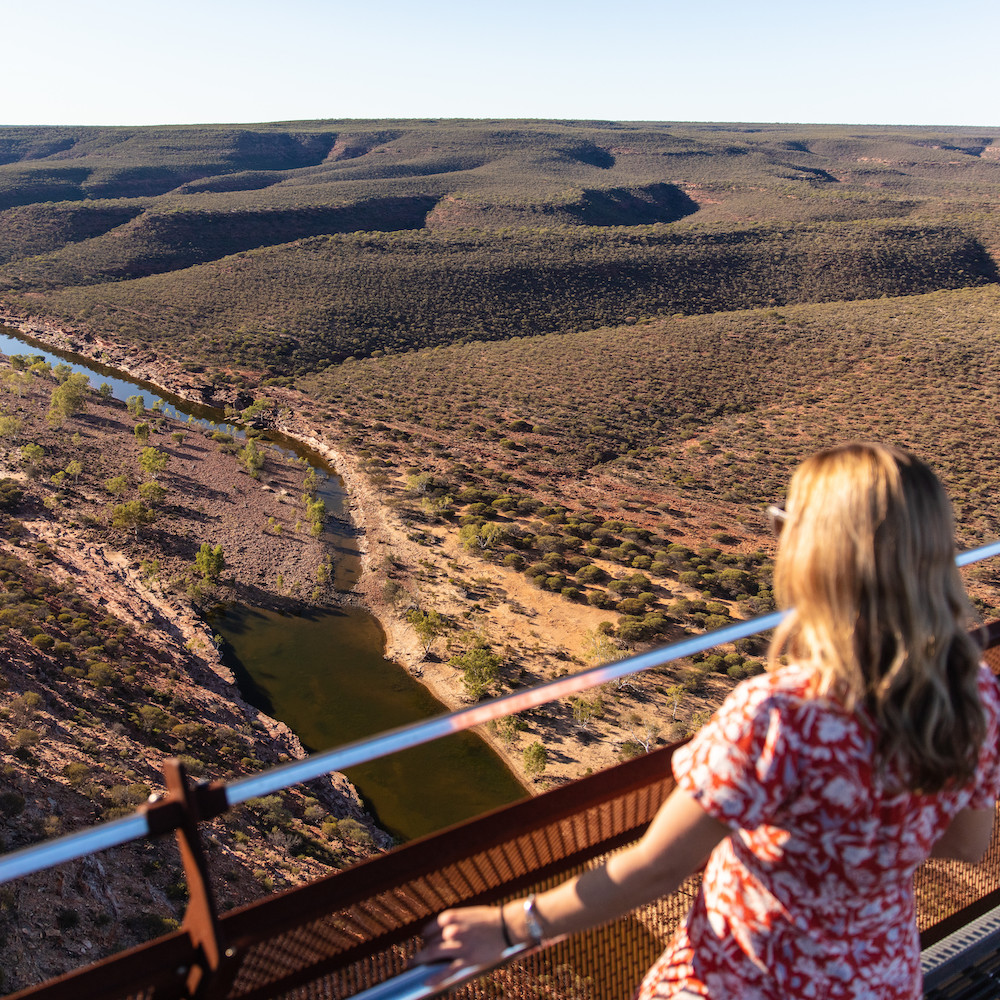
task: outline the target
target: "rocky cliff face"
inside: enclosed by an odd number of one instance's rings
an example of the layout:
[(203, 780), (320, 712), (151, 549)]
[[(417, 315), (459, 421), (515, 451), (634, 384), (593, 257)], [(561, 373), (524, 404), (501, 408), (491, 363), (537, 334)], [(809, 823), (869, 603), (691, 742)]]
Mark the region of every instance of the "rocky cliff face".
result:
[[(0, 832), (4, 852), (127, 814), (163, 787), (163, 759), (179, 756), (195, 777), (224, 778), (253, 772), (305, 753), (293, 733), (243, 701), (192, 601), (208, 600), (217, 586), (193, 568), (202, 541), (221, 546), (227, 557), (220, 584), (274, 603), (316, 594), (317, 568), (328, 564), (320, 542), (295, 525), (304, 469), (269, 452), (254, 479), (230, 447), (152, 413), (141, 416), (151, 426), (148, 444), (137, 439), (124, 407), (89, 393), (77, 413), (46, 419), (57, 382), (48, 372), (3, 367), (0, 380), (10, 391), (0, 398), (0, 808)], [(171, 837), (135, 843), (0, 886), (0, 918), (5, 992), (32, 984), (167, 931), (183, 917), (187, 891), (175, 843)], [(317, 877), (366, 855), (385, 842), (344, 776), (334, 775), (303, 787), (249, 802), (204, 827), (220, 910), (224, 911), (272, 890)], [(143, 496), (142, 447), (169, 455), (145, 522), (115, 527), (114, 509)]]

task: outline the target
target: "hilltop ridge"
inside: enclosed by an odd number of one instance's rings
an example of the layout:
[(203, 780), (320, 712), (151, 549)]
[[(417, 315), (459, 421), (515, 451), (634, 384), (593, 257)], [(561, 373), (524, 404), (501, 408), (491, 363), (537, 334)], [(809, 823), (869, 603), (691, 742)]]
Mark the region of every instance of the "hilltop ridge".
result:
[(206, 364), (219, 351), (273, 379), (320, 370), (345, 359), (455, 342), (567, 331), (640, 317), (910, 294), (996, 282), (998, 137), (976, 129), (702, 125), (674, 123), (440, 122), (330, 122), (239, 127), (0, 129), (0, 298), (17, 312), (86, 324), (95, 332)]

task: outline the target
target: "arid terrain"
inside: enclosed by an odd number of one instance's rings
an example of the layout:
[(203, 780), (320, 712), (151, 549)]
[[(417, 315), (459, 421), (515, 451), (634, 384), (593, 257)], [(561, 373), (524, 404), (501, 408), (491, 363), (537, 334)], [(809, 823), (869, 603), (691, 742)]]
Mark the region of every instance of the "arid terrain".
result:
[[(179, 754), (193, 774), (222, 777), (251, 772), (304, 752), (292, 733), (243, 702), (199, 613), (219, 598), (289, 609), (361, 601), (384, 626), (387, 654), (454, 709), (774, 609), (767, 505), (781, 499), (790, 471), (808, 453), (841, 440), (877, 439), (915, 450), (939, 472), (954, 500), (961, 548), (997, 538), (1000, 269), (1000, 142), (980, 129), (556, 122), (322, 122), (233, 127), (0, 129), (0, 320), (51, 347), (84, 356), (196, 403), (211, 404), (251, 431), (250, 443), (75, 389), (67, 371), (22, 358), (0, 369), (0, 626), (8, 661), (0, 688), (0, 821), (6, 850), (129, 812), (159, 788), (161, 760)], [(484, 734), (532, 793), (691, 733), (738, 680), (763, 669), (767, 639), (748, 639), (490, 725)], [(161, 932), (182, 916), (186, 893), (171, 843), (163, 841), (54, 871), (0, 890), (8, 989)], [(342, 777), (250, 803), (212, 824), (211, 849), (222, 907), (363, 858), (386, 843)], [(343, 476), (364, 571), (354, 593), (339, 593), (306, 466), (269, 447), (268, 432), (298, 439)], [(1000, 573), (992, 562), (967, 571), (976, 616), (1000, 615)]]
[[(415, 535), (398, 492), (374, 485), (353, 457), (334, 448), (302, 415), (283, 428), (335, 464), (345, 479), (365, 569), (355, 595), (332, 591), (330, 553), (308, 527), (306, 466), (262, 443), (260, 469), (247, 470), (243, 445), (215, 432), (86, 392), (72, 414), (51, 413), (62, 374), (15, 360), (4, 365), (0, 477), (6, 485), (2, 549), (12, 568), (4, 580), (2, 626), (10, 657), (1, 701), (7, 849), (127, 812), (163, 786), (159, 768), (164, 756), (179, 755), (196, 776), (228, 777), (304, 753), (293, 733), (243, 702), (197, 609), (228, 597), (280, 608), (360, 600), (381, 620), (387, 634), (386, 652), (453, 708), (470, 703), (470, 696), (452, 656), (483, 640), (502, 655), (506, 688), (535, 683), (625, 653), (599, 632), (609, 612), (540, 590), (512, 568), (483, 561), (442, 524)], [(23, 960), (5, 985), (20, 986), (169, 928), (182, 911), (185, 895), (171, 842), (128, 847), (15, 883), (4, 898), (8, 943)], [(578, 776), (681, 733), (732, 684), (710, 676), (665, 700), (663, 691), (682, 682), (687, 665), (672, 673), (633, 680), (584, 699), (594, 707), (581, 715), (569, 704), (550, 705), (483, 733), (532, 792)], [(274, 886), (302, 881), (387, 842), (365, 816), (356, 795), (341, 775), (237, 811), (212, 824), (211, 859), (224, 909)], [(442, 625), (428, 644), (408, 618), (418, 606), (438, 613)], [(217, 579), (195, 564), (203, 545), (224, 553)], [(115, 511), (144, 497), (146, 517), (118, 524)], [(168, 458), (153, 479), (142, 461), (145, 448)], [(523, 751), (536, 741), (545, 747), (544, 766), (530, 765)], [(291, 861), (280, 852), (295, 845)]]
[[(344, 479), (360, 541), (364, 571), (356, 593), (387, 631), (386, 655), (408, 669), (453, 709), (469, 703), (462, 672), (448, 660), (482, 637), (504, 658), (504, 677), (516, 678), (511, 687), (535, 683), (628, 653), (632, 646), (607, 640), (598, 629), (618, 615), (538, 588), (516, 570), (485, 560), (460, 542), (455, 531), (444, 522), (413, 532), (413, 512), (400, 498), (407, 492), (403, 475), (394, 483), (375, 481), (356, 454), (338, 446), (308, 400), (280, 389), (280, 429), (333, 463)], [(223, 575), (240, 599), (262, 605), (302, 600), (312, 604), (346, 599), (315, 582), (329, 558), (307, 533), (301, 501), (303, 466), (268, 457), (259, 479), (252, 479), (234, 460), (235, 445), (166, 421), (154, 437), (172, 457), (162, 478), (171, 498), (153, 528), (138, 538), (119, 532), (117, 544), (134, 549), (133, 557), (148, 568), (156, 558), (155, 583), (198, 597), (198, 581), (185, 579), (201, 542), (223, 546), (227, 568)], [(516, 728), (482, 732), (529, 788), (536, 790), (615, 762), (625, 743), (635, 752), (635, 738), (647, 743), (682, 735), (731, 685), (727, 678), (700, 677), (694, 685), (687, 662), (654, 678), (637, 678), (602, 694), (603, 708), (585, 719), (575, 718), (572, 705), (558, 704), (534, 711)], [(99, 466), (88, 478), (100, 481), (106, 472), (136, 461), (142, 447), (128, 436), (131, 419), (120, 404), (107, 416), (82, 416), (101, 439)], [(134, 363), (130, 373), (200, 401), (205, 395), (153, 361), (116, 357), (118, 364)], [(406, 617), (416, 607), (439, 613), (442, 625), (429, 646)], [(544, 743), (549, 757), (543, 775), (526, 775), (523, 750), (536, 739)], [(682, 683), (687, 680), (683, 701), (655, 699), (655, 691)], [(99, 489), (89, 509), (93, 518), (112, 506), (105, 490)], [(56, 343), (86, 349), (90, 346), (63, 335)], [(59, 436), (46, 426), (41, 442)], [(107, 359), (108, 350), (100, 345), (92, 352)], [(36, 337), (51, 332), (25, 325)], [(139, 552), (156, 550), (144, 560)]]

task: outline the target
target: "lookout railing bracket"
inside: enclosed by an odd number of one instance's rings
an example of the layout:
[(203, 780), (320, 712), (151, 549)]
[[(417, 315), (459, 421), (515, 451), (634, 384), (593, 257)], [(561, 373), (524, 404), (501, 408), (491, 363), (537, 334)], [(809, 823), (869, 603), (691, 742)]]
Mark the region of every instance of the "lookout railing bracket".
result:
[(235, 949), (227, 946), (220, 929), (217, 907), (210, 881), (207, 860), (198, 827), (198, 822), (210, 819), (226, 810), (225, 791), (221, 785), (191, 782), (181, 762), (174, 757), (164, 761), (163, 770), (167, 792), (166, 798), (149, 806), (151, 827), (154, 822), (153, 816), (163, 810), (155, 822), (164, 832), (171, 827), (175, 829), (190, 898), (181, 927), (189, 934), (197, 956), (186, 974), (186, 996), (203, 1000), (226, 994), (238, 966)]

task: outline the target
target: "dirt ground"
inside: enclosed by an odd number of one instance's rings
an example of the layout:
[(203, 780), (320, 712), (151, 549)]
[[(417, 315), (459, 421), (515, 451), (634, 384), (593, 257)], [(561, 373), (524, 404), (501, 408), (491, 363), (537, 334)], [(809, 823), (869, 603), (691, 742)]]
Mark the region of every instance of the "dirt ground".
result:
[[(149, 441), (139, 441), (132, 430), (137, 421), (121, 403), (90, 400), (85, 410), (53, 427), (43, 418), (52, 384), (39, 379), (22, 397), (5, 396), (6, 411), (22, 422), (16, 441), (7, 435), (0, 445), (0, 474), (23, 481), (31, 499), (28, 520), (48, 523), (54, 538), (80, 531), (96, 545), (115, 550), (155, 586), (194, 597), (209, 590), (193, 567), (201, 545), (221, 546), (224, 559), (218, 594), (265, 605), (295, 598), (323, 605), (334, 599), (328, 582), (330, 559), (321, 540), (312, 537), (303, 499), (305, 466), (264, 445), (263, 467), (252, 477), (235, 454), (240, 443), (213, 439), (212, 431), (148, 412), (139, 419), (150, 427)], [(128, 527), (113, 526), (114, 508), (140, 499), (142, 485), (154, 481), (164, 492), (161, 500), (149, 503), (151, 523)], [(167, 459), (164, 471), (151, 475), (139, 465), (143, 450), (152, 448)], [(34, 468), (26, 467), (21, 447), (28, 442), (41, 446), (45, 453)], [(78, 474), (57, 478), (74, 460), (83, 468)]]
[[(386, 656), (407, 669), (453, 710), (468, 706), (460, 670), (448, 662), (451, 653), (465, 648), (480, 634), (517, 669), (520, 684), (532, 685), (598, 665), (592, 649), (597, 625), (617, 616), (610, 612), (573, 602), (535, 587), (522, 573), (477, 558), (459, 543), (456, 530), (437, 525), (422, 530), (434, 540), (418, 540), (384, 490), (374, 486), (350, 454), (329, 445), (314, 430), (298, 436), (338, 468), (351, 499), (350, 515), (361, 532), (363, 574), (356, 589), (366, 607), (379, 619), (386, 634)], [(661, 744), (683, 730), (683, 722), (713, 709), (733, 684), (719, 674), (707, 678), (699, 690), (686, 693), (679, 712), (661, 692), (679, 682), (684, 665), (650, 676), (637, 676), (623, 687), (604, 686), (605, 714), (582, 730), (565, 700), (525, 714), (527, 727), (502, 739), (486, 725), (477, 728), (533, 793), (621, 762), (623, 744), (648, 724), (658, 729), (657, 741)], [(436, 611), (457, 624), (436, 639), (426, 657), (423, 643), (404, 616), (409, 607)], [(544, 774), (533, 778), (525, 773), (524, 749), (540, 739), (549, 756)], [(385, 585), (390, 579), (401, 587), (394, 600), (386, 596)]]

